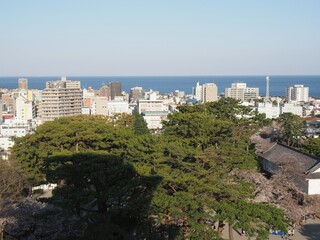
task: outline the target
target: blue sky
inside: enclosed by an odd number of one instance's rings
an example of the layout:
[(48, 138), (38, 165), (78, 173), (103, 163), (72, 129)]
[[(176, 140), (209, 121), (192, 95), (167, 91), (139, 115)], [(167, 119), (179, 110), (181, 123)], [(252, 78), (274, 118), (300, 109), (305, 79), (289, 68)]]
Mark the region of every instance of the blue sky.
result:
[(33, 76), (72, 75), (76, 76), (101, 75), (249, 75), (309, 74), (320, 75), (320, 0), (172, 0), (46, 0), (0, 0), (0, 76)]

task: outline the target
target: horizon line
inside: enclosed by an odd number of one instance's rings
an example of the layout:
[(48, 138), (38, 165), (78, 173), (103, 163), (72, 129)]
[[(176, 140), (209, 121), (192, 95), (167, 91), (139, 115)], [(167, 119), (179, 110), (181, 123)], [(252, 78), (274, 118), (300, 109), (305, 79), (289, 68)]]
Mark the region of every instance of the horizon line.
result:
[(273, 75), (269, 74), (264, 75), (262, 74), (238, 74), (240, 75), (234, 74), (229, 74), (231, 75), (225, 74), (200, 74), (180, 75), (65, 75), (61, 74), (63, 75), (0, 75), (0, 78), (8, 77), (13, 78), (38, 77), (60, 77), (60, 78), (64, 76), (67, 77), (73, 77), (71, 78), (78, 77), (240, 77), (238, 76), (247, 77), (264, 77), (268, 76), (271, 77), (292, 76), (320, 76), (320, 74), (277, 74)]

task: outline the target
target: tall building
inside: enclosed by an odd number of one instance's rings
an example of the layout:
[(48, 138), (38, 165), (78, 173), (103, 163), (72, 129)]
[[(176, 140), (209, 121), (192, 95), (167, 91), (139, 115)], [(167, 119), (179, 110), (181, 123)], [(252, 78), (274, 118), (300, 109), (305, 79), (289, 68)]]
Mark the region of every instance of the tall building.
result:
[(232, 83), (231, 88), (225, 88), (225, 97), (228, 97), (238, 99), (242, 101), (248, 101), (252, 99), (255, 99), (259, 97), (259, 88), (247, 88), (247, 87), (246, 83)]
[(3, 119), (3, 108), (2, 99), (0, 99), (0, 125), (2, 123)]
[(202, 92), (201, 101), (202, 103), (216, 101), (218, 100), (218, 89), (216, 84), (214, 83), (207, 83), (202, 85)]
[(35, 118), (36, 114), (35, 106), (32, 101), (29, 101), (25, 96), (21, 95), (20, 95), (15, 99), (14, 110), (14, 115), (15, 119), (20, 120), (31, 120)]
[(136, 101), (143, 98), (144, 91), (142, 87), (134, 87), (130, 89), (130, 93), (129, 98), (130, 98), (130, 102), (138, 102)]
[(107, 116), (108, 114), (108, 101), (109, 101), (107, 97), (103, 96), (98, 96), (96, 97), (95, 98), (95, 112), (92, 114), (102, 115)]
[(54, 81), (50, 81), (46, 82), (46, 88), (42, 91), (41, 112), (41, 117), (44, 122), (53, 120), (60, 117), (70, 116), (77, 115), (81, 114), (82, 102), (83, 93), (80, 87), (80, 81), (75, 81), (67, 80), (66, 77), (61, 77), (61, 80)]
[(288, 87), (286, 91), (286, 97), (288, 102), (296, 101), (299, 102), (308, 102), (309, 96), (309, 87), (305, 87), (302, 85), (295, 85), (292, 87)]
[(28, 79), (24, 78), (19, 78), (18, 81), (18, 88), (19, 92), (21, 90), (26, 90), (27, 92), (28, 88)]
[(109, 100), (110, 94), (110, 88), (106, 85), (102, 85), (102, 86), (99, 91), (99, 95), (103, 97), (107, 97)]
[(120, 96), (122, 95), (121, 92), (122, 91), (121, 88), (121, 83), (119, 82), (110, 82), (109, 81), (108, 86), (110, 89), (110, 94), (111, 100), (114, 100), (116, 96)]
[(198, 81), (195, 88), (194, 86), (192, 90), (192, 91), (194, 98), (198, 100), (199, 101), (201, 100), (202, 94), (202, 87), (199, 83)]

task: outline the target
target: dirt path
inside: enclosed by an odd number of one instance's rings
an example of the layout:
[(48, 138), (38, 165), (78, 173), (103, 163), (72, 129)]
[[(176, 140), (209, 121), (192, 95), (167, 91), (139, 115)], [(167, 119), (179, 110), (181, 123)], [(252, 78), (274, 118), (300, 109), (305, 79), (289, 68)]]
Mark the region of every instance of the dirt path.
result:
[[(295, 229), (295, 231), (294, 236), (287, 237), (288, 240), (320, 240), (320, 219), (308, 219), (306, 224), (303, 225), (298, 228)], [(249, 238), (245, 236), (240, 236), (235, 230), (234, 233), (234, 239), (237, 240), (246, 240)], [(283, 240), (282, 236), (270, 235), (268, 240)], [(226, 227), (223, 232), (223, 239), (227, 240), (228, 238), (228, 231), (227, 227)], [(255, 238), (250, 238), (253, 239)]]

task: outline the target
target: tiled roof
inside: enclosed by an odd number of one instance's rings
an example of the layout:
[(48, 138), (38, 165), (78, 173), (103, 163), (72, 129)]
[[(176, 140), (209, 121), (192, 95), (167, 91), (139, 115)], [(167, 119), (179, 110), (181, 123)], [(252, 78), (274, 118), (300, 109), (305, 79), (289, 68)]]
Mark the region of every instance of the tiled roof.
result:
[(306, 178), (309, 179), (320, 179), (320, 172), (315, 173), (306, 175)]
[(308, 191), (308, 183), (306, 179), (320, 179), (320, 173), (311, 173), (320, 168), (320, 158), (300, 152), (299, 150), (280, 144), (276, 143), (268, 150), (264, 153), (261, 157), (266, 160), (277, 166), (277, 170), (270, 173), (273, 174), (280, 170), (284, 172), (299, 189), (303, 191)]
[(284, 167), (304, 174), (310, 170), (319, 163), (320, 163), (320, 158), (311, 155), (305, 154), (293, 148), (280, 144), (277, 143), (274, 145), (262, 155), (262, 159), (263, 158), (271, 162)]

